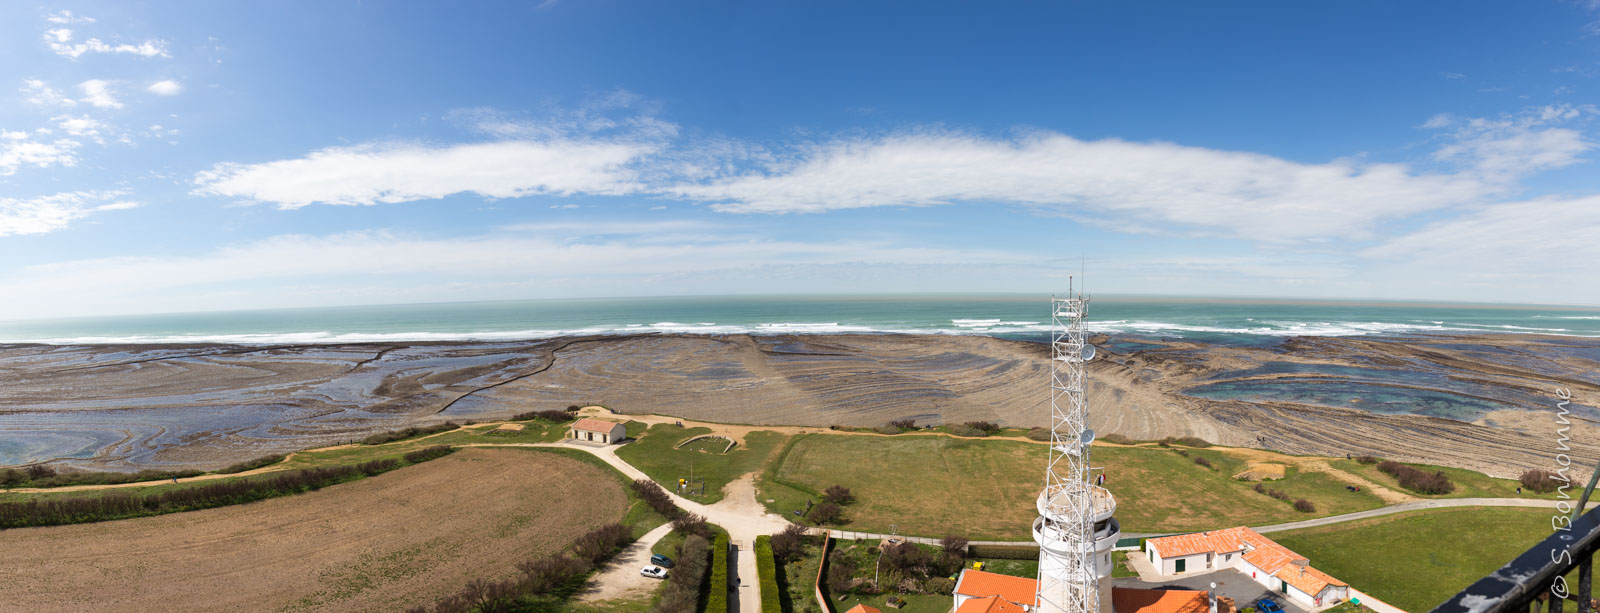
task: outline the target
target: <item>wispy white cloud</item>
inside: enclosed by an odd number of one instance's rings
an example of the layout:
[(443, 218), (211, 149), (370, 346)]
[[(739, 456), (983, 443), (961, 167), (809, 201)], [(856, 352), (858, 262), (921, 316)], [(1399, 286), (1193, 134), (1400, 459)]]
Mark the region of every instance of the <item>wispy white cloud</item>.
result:
[(122, 108), (123, 104), (116, 99), (108, 81), (96, 79), (91, 79), (80, 83), (79, 87), (85, 95), (80, 101), (100, 108)]
[(1440, 75), (1447, 79), (1458, 80), (1465, 79), (1467, 76), (1461, 73), (1451, 72), (1444, 72)]
[(105, 124), (86, 115), (80, 116), (61, 115), (51, 118), (58, 128), (72, 136), (85, 137), (101, 144), (105, 143), (102, 131), (106, 129)]
[(44, 81), (35, 79), (23, 80), (23, 85), (19, 90), (30, 104), (48, 107), (72, 107), (76, 105), (77, 101), (48, 86)]
[(1509, 182), (1536, 172), (1566, 167), (1579, 162), (1582, 155), (1595, 146), (1581, 131), (1573, 127), (1600, 113), (1600, 109), (1593, 105), (1553, 105), (1533, 108), (1492, 118), (1458, 118), (1447, 115), (1437, 116), (1423, 124), (1424, 128), (1453, 130), (1450, 142), (1435, 152), (1435, 159), (1463, 164), (1491, 181)]
[(80, 43), (73, 43), (74, 32), (67, 28), (52, 28), (44, 33), (43, 37), (50, 49), (58, 55), (75, 59), (89, 53), (130, 54), (145, 57), (171, 57), (167, 49), (167, 42), (157, 39), (147, 40), (137, 44), (125, 43), (109, 44), (98, 38), (90, 38)]
[(120, 210), (138, 206), (136, 202), (115, 200), (124, 194), (117, 192), (77, 191), (60, 193), (26, 200), (10, 198), (0, 198), (0, 236), (48, 233), (66, 228), (72, 222), (101, 211)]
[(26, 166), (44, 168), (52, 166), (76, 166), (77, 160), (74, 151), (82, 144), (77, 141), (69, 139), (57, 139), (49, 142), (26, 139), (16, 139), (8, 138), (0, 141), (0, 176), (7, 176), (15, 174), (19, 168)]
[(491, 198), (508, 198), (539, 194), (625, 194), (641, 189), (628, 165), (654, 150), (651, 145), (623, 142), (583, 141), (524, 141), (518, 140), (436, 147), (413, 144), (370, 145), (322, 149), (300, 158), (253, 164), (223, 163), (197, 175), (195, 193), (274, 203), (281, 208), (294, 209), (317, 203), (337, 205), (368, 205), (441, 198), (456, 193), (472, 193)]
[[(201, 255), (180, 257), (122, 257), (70, 261), (11, 270), (0, 278), (0, 294), (13, 298), (0, 305), (0, 315), (19, 316), (93, 308), (113, 298), (126, 309), (231, 308), (246, 304), (287, 305), (322, 285), (340, 287), (339, 296), (361, 295), (368, 300), (439, 299), (458, 294), (469, 285), (482, 297), (481, 284), (514, 285), (518, 295), (547, 295), (582, 278), (578, 291), (594, 291), (595, 284), (611, 283), (634, 292), (677, 293), (710, 280), (750, 279), (755, 287), (775, 292), (794, 275), (816, 275), (846, 283), (853, 274), (881, 288), (885, 280), (928, 279), (927, 272), (1032, 265), (1034, 258), (1006, 251), (942, 249), (868, 241), (788, 242), (745, 239), (696, 242), (644, 242), (601, 238), (573, 241), (560, 234), (494, 235), (431, 239), (378, 231), (321, 236), (289, 235), (221, 248)], [(896, 268), (912, 267), (924, 274), (884, 273)], [(242, 284), (255, 289), (242, 294), (222, 291)], [(432, 285), (433, 295), (416, 295), (413, 288)], [(275, 289), (291, 282), (299, 291), (287, 293)], [(529, 257), (537, 257), (538, 266), (528, 266)], [(92, 293), (100, 300), (81, 300)]]
[(163, 80), (152, 83), (147, 87), (147, 91), (162, 96), (171, 96), (179, 94), (182, 90), (182, 86), (179, 82), (172, 80)]
[(871, 138), (841, 140), (804, 149), (791, 161), (728, 177), (673, 186), (665, 190), (681, 198), (712, 203), (715, 210), (736, 213), (805, 213), (854, 208), (893, 206), (930, 206), (964, 202), (1022, 205), (1128, 231), (1174, 231), (1266, 241), (1299, 241), (1334, 237), (1369, 238), (1380, 222), (1477, 199), (1486, 188), (1472, 177), (1418, 174), (1399, 164), (1371, 164), (1342, 160), (1318, 164), (1299, 163), (1259, 154), (1223, 151), (1156, 142), (1140, 143), (1117, 140), (1085, 141), (1046, 131), (1006, 140), (943, 132), (919, 132)]
[(94, 23), (95, 19), (85, 16), (75, 15), (71, 10), (62, 10), (58, 12), (47, 16), (46, 20), (51, 23), (61, 24), (84, 23)]

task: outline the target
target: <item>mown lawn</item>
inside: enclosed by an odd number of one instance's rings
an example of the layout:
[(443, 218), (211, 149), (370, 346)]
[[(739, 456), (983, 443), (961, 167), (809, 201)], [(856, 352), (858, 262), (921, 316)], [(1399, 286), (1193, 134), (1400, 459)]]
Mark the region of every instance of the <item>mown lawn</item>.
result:
[(1409, 611), (1427, 611), (1510, 560), (1550, 534), (1552, 510), (1504, 508), (1455, 508), (1414, 512), (1314, 528), (1269, 534), (1270, 538), (1309, 559), (1313, 566), (1375, 597)]
[[(1553, 499), (1558, 496), (1555, 492), (1540, 494), (1527, 490), (1520, 494), (1516, 493), (1520, 483), (1516, 480), (1495, 478), (1475, 471), (1431, 465), (1407, 463), (1409, 465), (1428, 472), (1443, 471), (1457, 487), (1452, 493), (1441, 495), (1425, 495), (1401, 487), (1396, 479), (1378, 470), (1376, 465), (1362, 464), (1353, 460), (1336, 460), (1331, 462), (1334, 467), (1363, 477), (1373, 482), (1396, 491), (1424, 498), (1516, 498)], [(1570, 490), (1581, 490), (1588, 476), (1586, 471), (1575, 471), (1583, 474), (1575, 476), (1573, 480), (1579, 483)]]
[(685, 448), (675, 449), (676, 445), (687, 439), (711, 432), (708, 428), (684, 428), (671, 424), (658, 424), (651, 427), (636, 440), (620, 447), (616, 452), (619, 457), (645, 473), (669, 491), (676, 491), (678, 479), (693, 476), (705, 479), (704, 495), (685, 496), (698, 502), (713, 503), (722, 499), (724, 495), (723, 488), (729, 483), (748, 473), (758, 470), (776, 450), (786, 437), (774, 432), (759, 431), (746, 434), (744, 444), (736, 446), (726, 454)]
[[(846, 529), (928, 536), (959, 534), (975, 540), (1027, 540), (1035, 513), (1033, 502), (1042, 486), (1045, 447), (1021, 442), (937, 437), (863, 437), (819, 434), (797, 438), (775, 467), (763, 475), (759, 495), (771, 511), (789, 516), (817, 492), (836, 484), (850, 488), (858, 501), (845, 507)], [(1253, 484), (1231, 478), (1244, 464), (1219, 451), (1190, 449), (1185, 456), (1166, 448), (1094, 447), (1094, 465), (1106, 467), (1106, 487), (1118, 498), (1118, 516), (1125, 532), (1181, 532), (1245, 525), (1264, 525), (1381, 507), (1383, 502), (1366, 492), (1352, 493), (1326, 474), (1297, 472), (1267, 485), (1286, 491), (1292, 499), (1304, 497), (1316, 505), (1317, 513), (1297, 513), (1290, 504), (1253, 491)], [(1214, 465), (1210, 470), (1193, 462), (1195, 457), (1204, 457)]]

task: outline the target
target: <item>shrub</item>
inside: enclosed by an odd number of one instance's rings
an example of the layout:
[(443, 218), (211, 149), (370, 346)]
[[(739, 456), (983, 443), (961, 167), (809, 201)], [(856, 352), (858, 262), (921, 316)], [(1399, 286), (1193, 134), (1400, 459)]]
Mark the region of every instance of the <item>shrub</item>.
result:
[(278, 463), (286, 459), (286, 455), (278, 454), (260, 457), (231, 465), (215, 472), (222, 474), (232, 474), (260, 468)]
[(888, 425), (897, 428), (904, 430), (913, 430), (917, 428), (914, 419), (900, 419), (896, 420), (890, 421)]
[(1315, 505), (1310, 501), (1301, 497), (1293, 503), (1294, 510), (1304, 513), (1314, 513), (1316, 510)]
[(853, 558), (843, 555), (837, 551), (830, 555), (826, 577), (826, 584), (829, 590), (837, 596), (848, 590), (853, 582), (855, 574), (858, 568)]
[(873, 428), (873, 431), (880, 434), (891, 435), (895, 435), (904, 431), (900, 428), (892, 425), (884, 425)]
[(778, 534), (770, 537), (770, 548), (775, 559), (780, 563), (786, 563), (791, 560), (799, 557), (802, 553), (806, 532), (804, 528), (797, 525), (791, 524)]
[(48, 466), (40, 464), (25, 467), (25, 471), (30, 481), (38, 481), (56, 476), (57, 472), (52, 468)]
[(1166, 447), (1173, 445), (1179, 445), (1196, 448), (1207, 448), (1213, 446), (1211, 443), (1200, 438), (1192, 436), (1186, 436), (1184, 437), (1167, 437), (1161, 441), (1161, 446)]
[(1000, 426), (994, 423), (986, 421), (973, 421), (962, 424), (968, 427), (983, 431), (987, 434), (993, 434), (997, 433), (1001, 430)]
[(646, 479), (640, 479), (633, 482), (633, 489), (645, 503), (658, 513), (669, 518), (675, 518), (682, 514), (682, 511), (665, 491), (653, 481)]
[(369, 476), (380, 474), (399, 467), (400, 465), (399, 461), (394, 459), (381, 459), (370, 461), (357, 465), (357, 469)]
[(1253, 488), (1255, 492), (1265, 494), (1266, 490), (1264, 485), (1260, 483), (1256, 483)]
[(1455, 486), (1442, 471), (1437, 471), (1431, 474), (1411, 466), (1390, 460), (1381, 462), (1377, 465), (1379, 470), (1395, 478), (1401, 486), (1419, 493), (1431, 495), (1447, 494), (1455, 490)]
[(922, 589), (924, 593), (944, 595), (948, 595), (952, 594), (956, 584), (955, 580), (945, 577), (932, 577), (923, 582)]
[(882, 561), (887, 567), (907, 574), (926, 570), (933, 563), (933, 557), (928, 551), (911, 542), (902, 542), (897, 544), (889, 545), (883, 549)]
[(1044, 428), (1032, 428), (1026, 435), (1029, 439), (1037, 441), (1050, 441), (1052, 437), (1052, 433), (1051, 430)]
[(712, 561), (709, 593), (707, 597), (704, 613), (728, 613), (728, 560), (729, 536), (725, 533), (718, 533), (712, 547)]
[(678, 548), (676, 562), (654, 611), (660, 613), (696, 613), (701, 586), (707, 567), (707, 555), (709, 551), (709, 544), (705, 538), (696, 534), (690, 534)]
[(445, 422), (437, 425), (422, 427), (411, 427), (374, 434), (360, 440), (361, 445), (378, 445), (387, 443), (456, 429), (461, 427), (454, 422)]
[(963, 424), (950, 426), (948, 428), (949, 433), (956, 436), (967, 437), (986, 437), (989, 433), (984, 430), (968, 426)]
[(1366, 465), (1379, 464), (1382, 460), (1374, 455), (1362, 455), (1356, 457), (1355, 460), (1360, 463)]
[(1554, 473), (1549, 471), (1535, 469), (1526, 471), (1520, 476), (1519, 480), (1523, 488), (1539, 493), (1548, 493), (1556, 490), (1562, 485), (1566, 484), (1567, 480), (1560, 478)]
[(840, 518), (842, 514), (842, 508), (837, 504), (830, 502), (823, 502), (814, 506), (806, 516), (817, 525), (837, 522)]
[(436, 445), (406, 453), (403, 457), (406, 462), (414, 464), (424, 462), (444, 456), (453, 452), (455, 448), (445, 445)]
[(1175, 450), (1180, 456), (1185, 457), (1189, 457), (1189, 454), (1187, 450), (1181, 449), (1177, 449)]
[(571, 412), (559, 410), (540, 410), (515, 414), (510, 421), (526, 421), (538, 419), (558, 424), (573, 420), (576, 417)]
[(761, 535), (756, 538), (754, 549), (758, 574), (762, 613), (783, 613), (777, 580), (777, 567), (769, 536)]
[(28, 480), (26, 474), (22, 471), (14, 469), (5, 469), (0, 471), (0, 487), (14, 487)]
[(969, 556), (975, 558), (1006, 559), (1038, 559), (1040, 551), (1038, 546), (1016, 545), (989, 545), (971, 544), (969, 548)]
[(1099, 440), (1114, 444), (1125, 445), (1133, 445), (1140, 442), (1123, 435), (1114, 433), (1105, 435), (1099, 437)]
[(946, 554), (960, 558), (966, 558), (969, 541), (966, 537), (954, 535), (947, 535), (941, 539), (940, 547)]
[(580, 559), (596, 565), (613, 555), (621, 545), (632, 540), (632, 530), (621, 523), (612, 523), (600, 527), (578, 538), (573, 545), (573, 552)]
[(591, 565), (581, 560), (560, 554), (539, 558), (526, 560), (517, 564), (516, 568), (522, 573), (522, 585), (524, 593), (536, 595), (548, 593), (577, 577), (584, 575), (592, 569)]
[(855, 501), (850, 489), (839, 485), (831, 485), (823, 493), (824, 498), (829, 502), (841, 505)]
[(1204, 457), (1197, 456), (1193, 458), (1194, 463), (1205, 468), (1209, 469), (1213, 469), (1214, 467), (1212, 463)]
[(705, 518), (699, 515), (690, 513), (686, 513), (672, 521), (673, 530), (685, 535), (695, 535), (703, 538), (710, 538), (711, 532)]

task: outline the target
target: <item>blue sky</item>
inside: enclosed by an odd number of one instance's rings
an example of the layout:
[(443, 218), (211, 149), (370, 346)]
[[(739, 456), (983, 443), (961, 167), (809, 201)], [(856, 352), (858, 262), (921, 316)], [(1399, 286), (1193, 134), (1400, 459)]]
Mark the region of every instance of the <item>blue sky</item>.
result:
[(918, 3), (640, 3), (562, 0), (539, 3), (165, 2), (9, 3), (0, 9), (0, 313), (0, 318), (487, 299), (754, 293), (1056, 292), (1083, 258), (1097, 292), (1600, 304), (1600, 174), (1593, 163), (1600, 89), (1600, 1), (1402, 3)]

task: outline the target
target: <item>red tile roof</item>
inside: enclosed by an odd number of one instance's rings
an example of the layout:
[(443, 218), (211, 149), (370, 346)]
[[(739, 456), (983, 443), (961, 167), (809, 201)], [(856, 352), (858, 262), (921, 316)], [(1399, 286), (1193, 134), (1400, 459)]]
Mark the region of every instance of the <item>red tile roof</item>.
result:
[(1207, 592), (1183, 590), (1153, 590), (1113, 587), (1112, 592), (1113, 608), (1118, 613), (1209, 613), (1209, 600)]
[(968, 599), (954, 613), (1024, 613), (1025, 609), (1021, 606), (998, 596), (991, 596), (986, 598), (978, 598)]
[(1308, 566), (1303, 574), (1292, 562), (1301, 556), (1247, 527), (1236, 527), (1222, 530), (1149, 539), (1146, 545), (1153, 546), (1162, 557), (1169, 557), (1208, 552), (1221, 553), (1244, 550), (1243, 560), (1309, 594), (1315, 595), (1329, 585), (1342, 586), (1346, 584), (1322, 572)]
[(1308, 566), (1301, 573), (1301, 567), (1290, 565), (1276, 572), (1273, 576), (1310, 595), (1317, 596), (1329, 585), (1340, 586), (1345, 586), (1346, 584), (1322, 572)]
[(846, 613), (882, 613), (879, 609), (862, 604), (858, 604), (845, 612)]
[(621, 423), (589, 418), (577, 420), (572, 427), (577, 430), (597, 432), (609, 432)]
[(1038, 583), (1036, 579), (1004, 575), (977, 570), (968, 569), (963, 571), (955, 590), (956, 594), (980, 598), (996, 596), (1015, 603), (1035, 603)]

